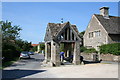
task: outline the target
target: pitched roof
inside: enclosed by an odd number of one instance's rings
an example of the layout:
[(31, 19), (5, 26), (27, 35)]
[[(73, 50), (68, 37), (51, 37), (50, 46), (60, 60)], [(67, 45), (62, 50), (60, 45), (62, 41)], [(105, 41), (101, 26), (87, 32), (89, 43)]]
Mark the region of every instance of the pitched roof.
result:
[(51, 32), (51, 37), (54, 38), (57, 34), (67, 23), (62, 23), (64, 24), (58, 23), (48, 23), (49, 28)]
[(77, 25), (71, 25), (78, 35), (79, 35), (79, 32), (76, 26)]
[[(67, 22), (62, 24), (60, 23), (48, 23), (48, 26), (50, 30), (50, 34), (48, 35), (51, 35), (52, 40), (53, 39), (57, 36), (60, 31), (62, 31), (62, 29), (66, 26), (68, 26), (70, 22)], [(78, 30), (76, 26), (77, 25), (71, 25), (71, 26), (75, 31), (79, 36), (79, 34)], [(46, 33), (47, 33), (47, 32), (46, 31)], [(46, 39), (46, 36), (45, 37)]]
[(120, 27), (118, 23), (118, 22), (120, 19), (120, 17), (113, 16), (109, 16), (109, 19), (105, 19), (102, 15), (96, 14), (94, 14), (96, 17), (100, 22), (105, 29), (108, 33), (109, 34), (120, 34)]

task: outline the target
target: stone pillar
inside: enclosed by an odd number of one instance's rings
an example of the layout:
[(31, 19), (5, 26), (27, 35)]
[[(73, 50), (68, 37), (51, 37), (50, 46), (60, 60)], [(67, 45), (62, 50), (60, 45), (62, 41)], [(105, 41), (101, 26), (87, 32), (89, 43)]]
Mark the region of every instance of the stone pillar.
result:
[(50, 56), (51, 58), (50, 54), (51, 56), (51, 49), (50, 51), (51, 47), (50, 44), (47, 44), (48, 48), (47, 46), (48, 50), (47, 48), (48, 58), (49, 62), (51, 60)]
[(48, 60), (48, 45), (46, 41), (45, 43), (45, 61), (47, 64)]
[(55, 66), (60, 66), (60, 45), (57, 43), (53, 41), (51, 43), (51, 61), (54, 67)]
[(80, 64), (80, 42), (75, 42), (74, 48), (73, 59), (73, 63), (76, 65)]
[(54, 42), (52, 40), (51, 43), (51, 62), (54, 62), (54, 58), (55, 50)]
[(57, 42), (55, 45), (55, 66), (60, 66), (61, 62), (60, 61), (60, 46)]

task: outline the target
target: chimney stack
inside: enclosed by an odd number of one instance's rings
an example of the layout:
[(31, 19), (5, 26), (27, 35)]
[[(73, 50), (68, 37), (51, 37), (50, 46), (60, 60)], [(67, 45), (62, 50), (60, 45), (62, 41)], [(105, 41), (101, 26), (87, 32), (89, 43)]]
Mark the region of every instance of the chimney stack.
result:
[(100, 9), (100, 16), (101, 14), (104, 18), (109, 19), (109, 7), (103, 7), (101, 8)]

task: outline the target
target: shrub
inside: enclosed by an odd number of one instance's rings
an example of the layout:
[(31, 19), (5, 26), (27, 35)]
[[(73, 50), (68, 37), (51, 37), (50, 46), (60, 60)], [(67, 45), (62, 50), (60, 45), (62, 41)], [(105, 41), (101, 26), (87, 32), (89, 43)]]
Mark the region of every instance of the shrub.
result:
[(87, 50), (87, 48), (82, 46), (80, 48), (80, 52), (83, 52)]
[(105, 54), (109, 54), (107, 53), (115, 55), (120, 55), (120, 43), (114, 43), (112, 44), (107, 44), (100, 46), (100, 52)]
[(93, 48), (89, 49), (87, 49), (83, 52), (88, 53), (96, 53), (97, 51)]
[(88, 49), (86, 47), (82, 46), (80, 48), (80, 52), (91, 53), (95, 53), (98, 52), (94, 49), (96, 48), (92, 48)]

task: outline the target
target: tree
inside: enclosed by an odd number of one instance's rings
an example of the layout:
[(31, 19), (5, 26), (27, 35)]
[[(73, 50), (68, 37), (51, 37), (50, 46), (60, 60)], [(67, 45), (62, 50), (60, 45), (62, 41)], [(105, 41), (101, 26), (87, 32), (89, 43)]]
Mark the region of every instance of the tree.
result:
[(31, 43), (30, 41), (30, 43), (26, 41), (23, 42), (22, 50), (24, 51), (28, 51), (32, 48)]
[(32, 47), (30, 51), (34, 51), (33, 52), (37, 51), (37, 46), (33, 46), (35, 47)]
[(40, 50), (44, 50), (45, 48), (45, 44), (40, 44)]
[(19, 40), (16, 40), (15, 44), (16, 42), (16, 46), (17, 50), (21, 52), (22, 51), (28, 51), (32, 48), (31, 43), (31, 42), (24, 41), (21, 39), (17, 39)]
[(31, 43), (32, 42), (23, 41), (23, 40), (18, 37), (20, 37), (19, 34), (22, 29), (18, 26), (12, 26), (11, 22), (5, 21), (7, 22), (1, 21), (0, 20), (0, 24), (2, 28), (2, 32), (1, 30), (2, 34), (2, 54), (3, 52), (2, 57), (5, 57), (5, 61), (9, 61), (15, 59), (13, 58), (19, 57), (21, 51), (28, 51), (32, 48)]
[(82, 45), (80, 46), (83, 46), (83, 38), (85, 31), (83, 31), (79, 33), (80, 36), (82, 40)]
[(15, 57), (19, 56), (19, 52), (17, 51), (15, 41), (19, 36), (20, 29), (21, 31), (22, 29), (18, 26), (13, 26), (12, 27), (11, 22), (5, 21), (7, 22), (2, 21), (0, 22), (2, 30), (1, 33), (2, 31), (2, 54), (3, 52), (2, 56), (5, 57), (6, 62), (7, 61), (11, 60)]
[(13, 26), (12, 27), (11, 22), (5, 21), (7, 22), (2, 21), (1, 23), (2, 23), (1, 27), (2, 25), (2, 36), (3, 40), (14, 40), (19, 37), (19, 34), (22, 29), (18, 26)]

